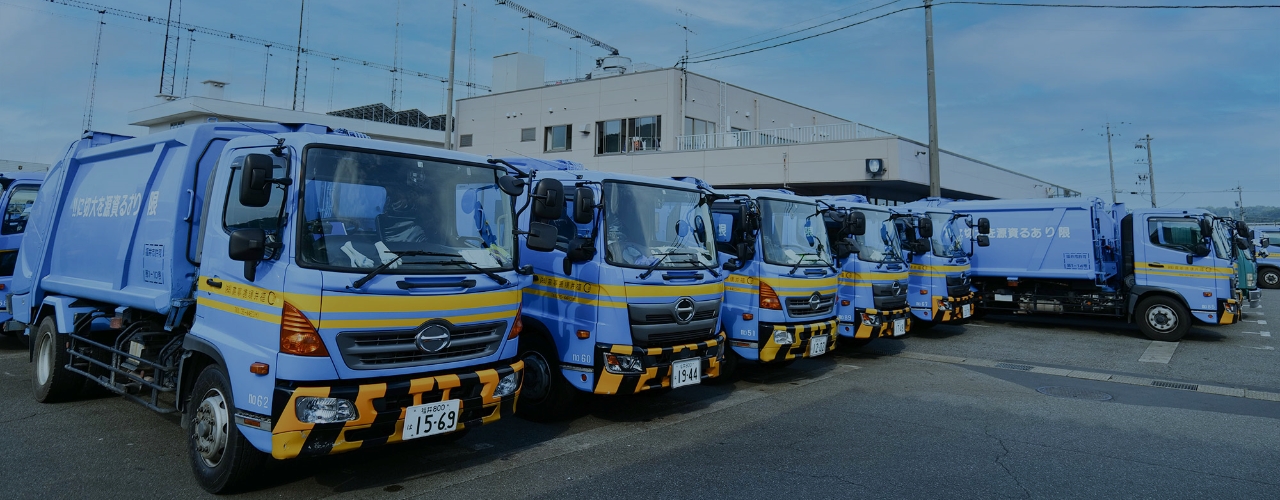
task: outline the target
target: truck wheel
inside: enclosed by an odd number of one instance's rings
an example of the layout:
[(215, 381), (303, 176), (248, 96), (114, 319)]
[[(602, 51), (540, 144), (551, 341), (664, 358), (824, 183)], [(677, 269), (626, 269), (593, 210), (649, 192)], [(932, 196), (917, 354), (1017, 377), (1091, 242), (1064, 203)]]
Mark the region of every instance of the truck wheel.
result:
[(563, 419), (573, 414), (578, 408), (580, 391), (569, 383), (560, 371), (560, 365), (558, 355), (554, 347), (541, 335), (531, 334), (520, 336), (520, 357), (525, 363), (525, 379), (517, 403), (517, 415), (528, 420), (538, 422), (549, 422)]
[(207, 367), (201, 372), (193, 386), (187, 410), (190, 417), (188, 446), (189, 458), (198, 483), (206, 491), (217, 494), (231, 491), (242, 486), (264, 462), (265, 454), (259, 451), (243, 437), (233, 419), (233, 401), (228, 376), (222, 367), (215, 364)]
[(1191, 317), (1189, 311), (1180, 303), (1172, 298), (1161, 296), (1153, 296), (1141, 301), (1135, 313), (1143, 333), (1152, 340), (1170, 342), (1179, 340), (1186, 334), (1191, 325)]
[(1280, 288), (1280, 270), (1272, 268), (1266, 268), (1259, 271), (1259, 285), (1263, 288), (1272, 289), (1276, 289)]
[(77, 394), (84, 382), (83, 378), (65, 368), (69, 361), (69, 355), (66, 348), (70, 336), (57, 333), (56, 321), (51, 315), (41, 321), (35, 334), (34, 364), (32, 377), (35, 399), (42, 403), (53, 403), (67, 400)]

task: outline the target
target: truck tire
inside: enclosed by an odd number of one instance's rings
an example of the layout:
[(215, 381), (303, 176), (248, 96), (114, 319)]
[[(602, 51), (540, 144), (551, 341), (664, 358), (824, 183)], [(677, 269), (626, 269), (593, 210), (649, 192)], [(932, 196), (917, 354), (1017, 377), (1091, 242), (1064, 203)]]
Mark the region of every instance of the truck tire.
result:
[(546, 337), (536, 334), (520, 335), (520, 358), (525, 364), (525, 379), (516, 407), (517, 415), (525, 419), (536, 422), (550, 422), (564, 419), (572, 415), (578, 410), (581, 392), (567, 381), (561, 372), (557, 351)]
[(58, 333), (55, 319), (51, 316), (47, 316), (40, 322), (35, 334), (32, 379), (35, 398), (39, 403), (53, 403), (67, 400), (78, 394), (79, 390), (85, 382), (84, 378), (66, 369), (70, 357), (66, 348), (69, 339), (68, 335)]
[(202, 488), (211, 493), (218, 494), (230, 492), (242, 487), (253, 474), (264, 462), (266, 455), (255, 448), (243, 437), (234, 421), (233, 397), (228, 376), (221, 366), (212, 363), (202, 371), (193, 385), (187, 410), (191, 420), (189, 425), (188, 446), (189, 458), (197, 481)]
[(1172, 342), (1181, 339), (1187, 332), (1191, 325), (1191, 316), (1186, 307), (1173, 298), (1162, 296), (1153, 296), (1142, 300), (1139, 304), (1134, 314), (1144, 334), (1152, 340)]
[(1262, 288), (1273, 289), (1280, 289), (1280, 270), (1273, 268), (1266, 268), (1259, 270), (1258, 283)]

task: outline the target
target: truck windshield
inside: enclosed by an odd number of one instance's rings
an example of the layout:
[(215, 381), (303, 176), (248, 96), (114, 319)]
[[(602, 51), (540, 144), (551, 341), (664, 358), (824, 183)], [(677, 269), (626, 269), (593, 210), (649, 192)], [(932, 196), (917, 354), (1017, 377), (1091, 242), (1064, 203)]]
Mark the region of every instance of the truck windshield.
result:
[(709, 207), (700, 192), (675, 188), (619, 182), (604, 182), (603, 201), (605, 205), (606, 241), (606, 259), (608, 263), (624, 267), (647, 268), (657, 263), (656, 269), (684, 269), (713, 267), (717, 265)]
[(963, 245), (964, 244), (963, 231), (964, 220), (960, 218), (953, 218), (952, 213), (944, 213), (932, 212), (927, 215), (932, 220), (934, 228), (931, 244), (934, 255), (941, 257), (962, 257), (966, 256)]
[(764, 261), (770, 264), (790, 266), (818, 267), (831, 266), (832, 259), (825, 243), (829, 241), (825, 225), (816, 204), (766, 199), (760, 199), (762, 222), (761, 233)]
[(901, 244), (897, 228), (890, 218), (890, 214), (886, 211), (863, 210), (866, 220), (866, 231), (864, 235), (852, 237), (857, 245), (857, 253), (859, 260), (877, 263), (903, 262), (899, 249)]
[[(512, 268), (514, 249), (512, 234), (513, 199), (498, 189), (497, 180), (502, 173), (489, 165), (458, 163), (423, 157), (311, 147), (307, 149), (303, 177), (299, 255), (303, 264), (348, 272), (363, 272), (406, 254), (384, 272), (392, 274), (469, 273)], [(409, 255), (417, 251), (432, 255)]]

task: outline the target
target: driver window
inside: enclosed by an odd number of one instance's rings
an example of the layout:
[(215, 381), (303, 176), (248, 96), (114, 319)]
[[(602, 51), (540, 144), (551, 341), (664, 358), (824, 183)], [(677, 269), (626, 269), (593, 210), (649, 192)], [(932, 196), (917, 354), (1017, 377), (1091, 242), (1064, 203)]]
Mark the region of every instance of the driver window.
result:
[[(271, 195), (270, 200), (265, 207), (247, 207), (239, 203), (239, 194), (243, 164), (248, 153), (237, 156), (231, 163), (231, 174), (223, 217), (223, 225), (228, 232), (239, 229), (252, 228), (257, 228), (272, 232), (278, 230), (279, 224), (278, 219), (285, 194), (283, 186), (273, 185), (271, 189)], [(287, 159), (283, 158), (272, 156), (274, 167), (272, 174), (272, 178), (282, 178), (286, 176)]]
[(0, 225), (0, 234), (7, 235), (23, 233), (38, 191), (36, 186), (22, 186), (14, 188), (10, 195), (4, 214), (3, 225)]
[(1150, 219), (1149, 224), (1150, 231), (1149, 235), (1151, 243), (1158, 246), (1181, 252), (1194, 253), (1194, 247), (1203, 241), (1198, 222), (1192, 219)]

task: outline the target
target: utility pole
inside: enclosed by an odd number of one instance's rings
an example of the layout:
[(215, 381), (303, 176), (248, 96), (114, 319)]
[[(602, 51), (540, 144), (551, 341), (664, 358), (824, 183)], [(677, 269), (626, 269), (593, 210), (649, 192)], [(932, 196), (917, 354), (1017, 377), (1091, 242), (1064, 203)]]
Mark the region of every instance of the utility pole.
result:
[(929, 197), (940, 197), (940, 164), (937, 127), (935, 77), (934, 62), (931, 0), (924, 0), (924, 5), (926, 24), (927, 91), (928, 96), (929, 144)]
[(1157, 208), (1154, 178), (1154, 171), (1152, 161), (1151, 143), (1152, 137), (1148, 134), (1140, 141), (1146, 141), (1145, 148), (1147, 152), (1148, 160), (1147, 162), (1149, 170), (1148, 175), (1150, 194), (1150, 199), (1152, 208)]
[(1239, 209), (1240, 221), (1245, 221), (1245, 208), (1243, 203), (1242, 194), (1242, 188), (1239, 183), (1237, 188), (1238, 198), (1238, 203)]
[(445, 149), (449, 150), (453, 150), (454, 119), (454, 84), (456, 45), (457, 13), (458, 1), (454, 0), (453, 5), (451, 43), (448, 79), (447, 96)]
[(1116, 194), (1115, 175), (1112, 148), (1112, 134), (1110, 131), (1109, 121), (1106, 125), (1106, 132), (1108, 148), (1108, 152), (1111, 186), (1111, 198), (1114, 205), (1117, 201)]
[(305, 0), (301, 0), (299, 28), (295, 65), (295, 74), (294, 91), (292, 109), (297, 111), (298, 99), (298, 89), (300, 74), (303, 30), (305, 7)]

